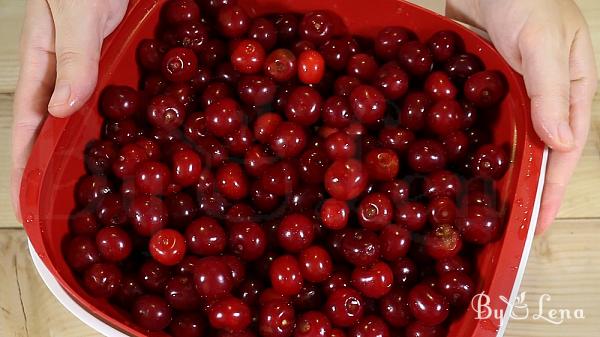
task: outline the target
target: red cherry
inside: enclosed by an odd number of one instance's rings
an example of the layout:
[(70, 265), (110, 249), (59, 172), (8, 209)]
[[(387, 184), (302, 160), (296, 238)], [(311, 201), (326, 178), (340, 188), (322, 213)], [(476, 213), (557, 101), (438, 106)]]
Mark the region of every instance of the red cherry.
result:
[(343, 228), (347, 225), (349, 217), (350, 211), (348, 204), (344, 201), (331, 198), (326, 200), (321, 207), (320, 215), (322, 224), (330, 229), (334, 230), (338, 230)]
[(284, 295), (289, 296), (297, 294), (301, 289), (303, 284), (303, 280), (299, 264), (296, 258), (290, 255), (283, 255), (274, 260), (270, 267), (269, 274), (272, 286), (278, 292)]
[(186, 245), (185, 238), (178, 231), (171, 229), (162, 229), (153, 234), (150, 240), (148, 249), (153, 258), (164, 265), (169, 265), (169, 266), (178, 264), (184, 257), (186, 249)]
[(380, 318), (371, 314), (370, 316), (364, 317), (355, 324), (350, 331), (350, 337), (390, 337), (390, 330), (386, 323)]
[(271, 20), (264, 18), (259, 17), (259, 18), (254, 19), (248, 31), (247, 35), (251, 38), (257, 40), (267, 51), (273, 48), (277, 41), (277, 33), (276, 28), (274, 24)]
[(141, 195), (135, 197), (132, 201), (129, 211), (129, 218), (135, 231), (142, 236), (149, 236), (166, 226), (167, 222), (168, 214), (167, 210), (162, 200), (152, 196)]
[(159, 331), (165, 329), (171, 323), (172, 317), (172, 311), (166, 302), (161, 297), (153, 295), (144, 295), (136, 299), (133, 305), (131, 312), (134, 319), (141, 327), (150, 331)]
[(322, 79), (324, 74), (325, 68), (325, 61), (320, 53), (316, 51), (312, 50), (308, 50), (301, 53), (298, 57), (298, 77), (300, 81), (306, 84), (314, 84), (319, 83)]
[(437, 287), (438, 291), (454, 306), (461, 308), (469, 304), (475, 291), (475, 285), (472, 279), (464, 273), (457, 271), (451, 271), (440, 275)]
[(266, 337), (287, 337), (292, 336), (296, 324), (295, 319), (295, 312), (293, 307), (287, 301), (279, 299), (277, 300), (270, 301), (261, 306), (260, 308), (258, 320), (258, 330), (261, 336)]
[(211, 305), (208, 316), (211, 326), (217, 329), (222, 329), (234, 331), (238, 331), (243, 330), (251, 324), (251, 315), (250, 308), (242, 300), (232, 297), (228, 297), (217, 301)]
[(255, 260), (262, 256), (266, 248), (266, 234), (262, 227), (255, 223), (249, 222), (242, 223), (237, 223), (232, 225), (229, 230), (229, 247), (231, 252), (232, 252), (244, 260), (249, 261)]
[(198, 60), (196, 55), (193, 50), (186, 48), (179, 47), (169, 50), (163, 57), (161, 66), (162, 74), (167, 80), (175, 82), (184, 82), (190, 80), (196, 73), (198, 66)]
[(249, 39), (238, 42), (231, 55), (231, 62), (235, 70), (244, 74), (254, 74), (262, 70), (266, 57), (264, 48), (255, 40)]
[(96, 297), (108, 298), (116, 295), (121, 284), (121, 279), (122, 277), (120, 269), (116, 265), (108, 263), (94, 263), (85, 272), (82, 279), (83, 284), (88, 292), (89, 292)]
[(499, 104), (506, 94), (507, 93), (506, 80), (502, 74), (496, 71), (481, 71), (470, 76), (465, 83), (464, 88), (464, 94), (467, 99), (479, 107), (486, 108)]
[(474, 175), (485, 178), (500, 179), (504, 175), (508, 168), (509, 159), (506, 153), (501, 147), (491, 144), (485, 145), (478, 148), (474, 155), (470, 165)]
[(299, 86), (292, 91), (289, 95), (285, 111), (285, 113), (289, 121), (297, 123), (304, 126), (308, 126), (316, 123), (319, 119), (321, 114), (322, 98), (318, 91), (308, 86)]
[(285, 82), (291, 80), (297, 73), (297, 62), (296, 57), (289, 49), (277, 49), (270, 53), (265, 60), (264, 69), (265, 74), (278, 82)]
[(303, 314), (299, 317), (295, 331), (294, 337), (330, 337), (331, 329), (331, 323), (325, 314), (317, 311), (310, 311)]
[(209, 217), (201, 217), (193, 222), (186, 228), (185, 235), (187, 246), (192, 253), (200, 255), (217, 255), (225, 250), (227, 242), (227, 236), (224, 229), (219, 224), (217, 221)]
[(365, 166), (370, 178), (374, 180), (383, 181), (389, 181), (394, 179), (398, 173), (400, 166), (398, 156), (394, 150), (380, 148), (376, 148), (369, 151), (366, 155), (364, 159)]
[(379, 298), (390, 292), (393, 282), (393, 273), (390, 267), (385, 262), (378, 262), (368, 267), (356, 267), (352, 273), (352, 285), (363, 294), (367, 297), (374, 298)]
[(363, 53), (352, 55), (348, 61), (346, 70), (348, 75), (354, 76), (360, 80), (367, 82), (372, 81), (375, 77), (378, 69), (378, 65), (374, 58), (371, 55)]
[(202, 162), (200, 157), (194, 150), (184, 149), (183, 150), (177, 151), (172, 155), (173, 171), (173, 181), (182, 186), (189, 186), (197, 183), (201, 172), (202, 172)]
[(315, 236), (314, 229), (315, 225), (311, 219), (301, 214), (289, 214), (284, 217), (277, 228), (277, 237), (279, 245), (286, 250), (293, 253), (298, 252), (308, 247), (313, 241)]
[(329, 254), (325, 249), (319, 246), (312, 246), (305, 249), (299, 254), (299, 262), (300, 268), (303, 278), (310, 282), (323, 282), (329, 278), (333, 269), (333, 263)]
[(408, 298), (409, 308), (416, 319), (424, 324), (432, 326), (440, 324), (445, 321), (449, 313), (449, 306), (447, 300), (434, 289), (428, 285), (421, 284), (416, 286), (410, 290)]
[(438, 197), (431, 200), (428, 206), (428, 219), (431, 224), (435, 226), (445, 224), (451, 224), (455, 222), (457, 212), (455, 203), (451, 198), (447, 197)]
[(206, 323), (205, 319), (201, 316), (195, 313), (183, 313), (174, 317), (169, 327), (171, 334), (175, 337), (201, 337), (204, 335), (206, 328)]
[(264, 106), (272, 103), (275, 97), (276, 89), (275, 83), (267, 77), (255, 75), (246, 75), (241, 77), (237, 83), (238, 94), (242, 102), (249, 105), (258, 106)]
[(435, 228), (425, 236), (423, 244), (428, 255), (436, 259), (448, 258), (456, 255), (461, 249), (463, 245), (460, 235), (456, 229), (450, 224), (441, 224)]
[(340, 200), (349, 200), (358, 197), (367, 187), (368, 174), (364, 166), (358, 160), (352, 159), (347, 159), (345, 160), (337, 160), (328, 168), (325, 174), (325, 187), (328, 193), (333, 197)]
[(405, 337), (442, 337), (447, 335), (444, 327), (440, 326), (434, 326), (426, 325), (420, 322), (412, 322), (407, 328), (405, 332)]
[(430, 74), (425, 81), (424, 86), (425, 91), (433, 98), (438, 100), (443, 99), (451, 99), (455, 98), (458, 93), (458, 89), (454, 85), (447, 74), (441, 71), (437, 71)]
[(381, 67), (376, 74), (375, 84), (381, 91), (386, 98), (390, 100), (395, 100), (404, 96), (408, 90), (409, 86), (409, 76), (396, 63), (390, 62)]
[(432, 132), (443, 136), (458, 130), (462, 127), (464, 119), (464, 111), (458, 102), (452, 99), (442, 99), (432, 105), (426, 115), (427, 125)]
[(241, 166), (236, 163), (226, 163), (217, 170), (215, 178), (217, 183), (217, 187), (225, 197), (231, 200), (238, 200), (242, 199), (248, 195), (249, 188), (247, 179)]
[(441, 144), (437, 141), (429, 139), (420, 139), (413, 142), (410, 146), (407, 153), (409, 166), (415, 171), (421, 173), (429, 173), (443, 168), (447, 162), (445, 150)]
[(358, 266), (364, 266), (372, 264), (379, 259), (380, 253), (380, 245), (376, 234), (372, 231), (361, 229), (357, 230), (354, 230), (343, 236), (341, 243), (342, 254), (347, 261)]
[(227, 264), (224, 260), (217, 257), (207, 257), (198, 261), (193, 272), (193, 278), (196, 290), (200, 296), (212, 299), (222, 297), (228, 295), (231, 291), (233, 289), (234, 283), (230, 267)]
[(433, 63), (433, 57), (429, 49), (421, 43), (417, 41), (409, 41), (402, 44), (398, 47), (398, 57), (400, 64), (412, 74), (416, 76), (422, 76), (426, 74), (431, 70)]
[(396, 223), (405, 227), (411, 231), (417, 231), (421, 229), (425, 226), (427, 218), (427, 208), (422, 204), (418, 202), (407, 202), (401, 204), (397, 206), (395, 213), (395, 219)]
[(325, 307), (326, 313), (334, 326), (343, 327), (349, 327), (356, 323), (364, 315), (365, 307), (365, 303), (360, 294), (355, 290), (351, 288), (342, 288), (334, 291), (331, 294), (328, 298)]
[(201, 298), (195, 290), (193, 280), (190, 275), (177, 275), (169, 279), (165, 285), (164, 297), (171, 307), (177, 310), (182, 310), (186, 311), (191, 310), (198, 309), (201, 303)]
[(235, 100), (228, 98), (223, 98), (208, 106), (206, 110), (206, 126), (208, 131), (219, 137), (224, 137), (230, 135), (241, 126), (242, 120), (242, 114), (239, 105)]
[(282, 122), (276, 130), (270, 143), (271, 148), (279, 157), (286, 158), (295, 157), (299, 155), (306, 146), (308, 136), (307, 136), (306, 132), (301, 125), (291, 122)]
[(379, 300), (379, 310), (382, 316), (388, 324), (396, 328), (401, 328), (407, 326), (412, 320), (412, 315), (410, 312), (408, 305), (408, 297), (406, 292), (401, 289), (393, 289)]
[(129, 256), (133, 248), (131, 239), (128, 233), (117, 227), (104, 227), (96, 235), (96, 244), (99, 252), (104, 259), (114, 262), (122, 261)]
[(377, 88), (367, 85), (359, 85), (352, 90), (349, 97), (350, 104), (353, 114), (357, 117), (359, 121), (365, 124), (373, 124), (377, 122), (382, 118), (383, 118), (387, 107), (386, 105), (385, 98), (381, 92)]
[(385, 195), (381, 193), (372, 193), (365, 196), (358, 205), (357, 214), (359, 222), (364, 228), (371, 230), (379, 230), (392, 221), (393, 217), (393, 206), (391, 200)]
[(142, 193), (157, 195), (163, 195), (165, 192), (171, 180), (170, 170), (165, 164), (155, 161), (148, 161), (139, 165), (138, 169), (136, 170), (135, 183), (136, 188)]
[(133, 117), (142, 109), (142, 100), (138, 92), (133, 88), (126, 86), (116, 86), (112, 85), (106, 87), (102, 92), (100, 100), (100, 110), (105, 117), (116, 120), (122, 120)]
[(447, 30), (437, 32), (432, 36), (428, 40), (427, 44), (432, 53), (433, 57), (436, 62), (443, 62), (447, 60), (454, 55), (460, 52), (464, 49), (464, 43), (462, 39), (456, 32)]
[(389, 26), (380, 30), (374, 40), (374, 50), (376, 55), (386, 60), (392, 60), (397, 57), (401, 44), (414, 39), (414, 33), (406, 28), (398, 26)]
[(497, 212), (492, 208), (480, 205), (471, 205), (461, 212), (466, 213), (457, 217), (456, 222), (456, 226), (459, 230), (466, 241), (478, 244), (486, 244), (497, 238), (501, 230), (500, 218)]
[(250, 23), (250, 19), (243, 9), (239, 6), (234, 4), (228, 4), (219, 8), (216, 18), (218, 28), (221, 34), (222, 34), (229, 38), (234, 38), (241, 37), (249, 29)]
[(394, 261), (401, 257), (403, 257), (407, 254), (411, 244), (411, 234), (407, 229), (398, 225), (391, 224), (382, 228), (379, 236), (379, 240), (381, 248), (381, 254), (382, 258), (388, 261)]

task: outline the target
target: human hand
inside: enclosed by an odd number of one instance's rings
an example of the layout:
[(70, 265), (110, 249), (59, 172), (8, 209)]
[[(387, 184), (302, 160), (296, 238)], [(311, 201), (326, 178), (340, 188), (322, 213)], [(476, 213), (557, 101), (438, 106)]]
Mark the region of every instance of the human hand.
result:
[(588, 27), (576, 4), (569, 0), (448, 0), (446, 11), (449, 16), (487, 31), (496, 48), (513, 68), (523, 75), (528, 94), (531, 100), (532, 121), (537, 134), (551, 149), (546, 173), (546, 177), (538, 222), (537, 233), (542, 233), (551, 225), (558, 211), (568, 183), (580, 157), (588, 135), (591, 113), (591, 106), (598, 82), (595, 60)]
[(126, 11), (128, 0), (28, 0), (20, 47), (21, 67), (14, 99), (13, 112), (11, 194), (15, 212), (20, 221), (19, 194), (22, 175), (38, 131), (47, 113), (57, 117), (67, 117), (79, 109), (90, 97), (96, 85), (99, 57), (103, 39), (112, 32), (122, 19)]

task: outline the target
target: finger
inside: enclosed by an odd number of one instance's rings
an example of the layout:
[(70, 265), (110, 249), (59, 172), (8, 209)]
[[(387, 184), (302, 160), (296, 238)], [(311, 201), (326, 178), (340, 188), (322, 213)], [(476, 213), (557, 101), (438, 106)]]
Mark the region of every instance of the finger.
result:
[(567, 32), (563, 31), (561, 27), (550, 26), (528, 28), (523, 31), (519, 39), (519, 47), (521, 51), (523, 75), (528, 93), (531, 100), (532, 120), (535, 130), (539, 137), (552, 149), (560, 151), (567, 151), (572, 149), (574, 145), (574, 138), (569, 119), (569, 91), (570, 87), (569, 64), (569, 52), (570, 42), (567, 42)]
[(36, 135), (47, 110), (48, 101), (54, 85), (55, 65), (53, 38), (54, 30), (49, 8), (44, 0), (28, 0), (25, 19), (21, 40), (21, 67), (13, 104), (12, 153), (11, 184), (11, 193), (13, 206), (16, 216), (20, 221), (19, 196), (22, 175), (26, 164)]
[(48, 106), (48, 111), (53, 115), (59, 117), (65, 117), (77, 111), (87, 100), (91, 96), (97, 81), (98, 65), (101, 46), (103, 37), (100, 17), (98, 11), (93, 5), (94, 1), (83, 1), (56, 0), (48, 2), (54, 19), (55, 34), (56, 64), (57, 76), (54, 91)]
[(568, 184), (580, 158), (588, 136), (593, 98), (597, 87), (597, 73), (591, 41), (587, 29), (583, 28), (577, 34), (571, 50), (570, 62), (571, 76), (570, 99), (570, 119), (575, 138), (574, 143), (574, 149), (568, 152), (553, 152), (549, 159), (538, 224), (537, 233), (543, 233), (552, 223), (558, 212)]

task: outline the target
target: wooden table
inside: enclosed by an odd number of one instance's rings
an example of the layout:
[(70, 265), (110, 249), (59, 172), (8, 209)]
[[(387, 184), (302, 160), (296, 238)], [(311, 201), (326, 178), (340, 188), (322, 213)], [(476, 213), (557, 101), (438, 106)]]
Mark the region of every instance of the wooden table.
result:
[[(600, 336), (600, 232), (600, 94), (595, 100), (591, 135), (569, 189), (557, 221), (545, 235), (536, 238), (521, 290), (527, 293), (525, 303), (530, 307), (529, 319), (511, 321), (506, 336), (516, 337), (539, 336), (566, 336), (579, 337)], [(0, 0), (0, 145), (0, 176), (5, 178), (0, 181), (0, 279), (0, 337), (35, 336), (81, 337), (98, 335), (72, 315), (58, 303), (44, 285), (33, 267), (26, 244), (26, 235), (14, 218), (9, 197), (9, 182), (11, 118), (11, 107), (18, 69), (18, 37), (23, 16), (24, 0)], [(551, 300), (544, 303), (543, 310), (546, 317), (551, 309), (582, 309), (586, 319), (566, 321), (558, 326), (532, 316), (539, 311), (538, 302), (543, 293), (551, 295)], [(597, 51), (596, 59), (600, 62), (600, 0), (577, 0), (590, 24)], [(443, 5), (437, 0), (420, 1), (440, 12)]]

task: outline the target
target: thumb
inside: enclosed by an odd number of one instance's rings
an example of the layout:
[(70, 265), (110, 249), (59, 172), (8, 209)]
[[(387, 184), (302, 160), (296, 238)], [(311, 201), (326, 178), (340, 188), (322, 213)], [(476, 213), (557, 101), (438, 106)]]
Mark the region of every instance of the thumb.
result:
[(531, 100), (532, 121), (537, 134), (550, 148), (560, 151), (567, 151), (572, 149), (575, 143), (570, 121), (570, 85), (569, 62), (569, 44), (558, 37), (565, 34), (551, 34), (539, 32), (535, 34), (523, 34), (519, 43), (522, 57), (522, 71), (529, 96)]
[(49, 1), (55, 27), (56, 79), (55, 87), (48, 106), (49, 113), (57, 117), (67, 117), (79, 109), (90, 97), (95, 87), (97, 80), (99, 56), (103, 38), (101, 23), (101, 19), (97, 11), (89, 7), (88, 1)]

